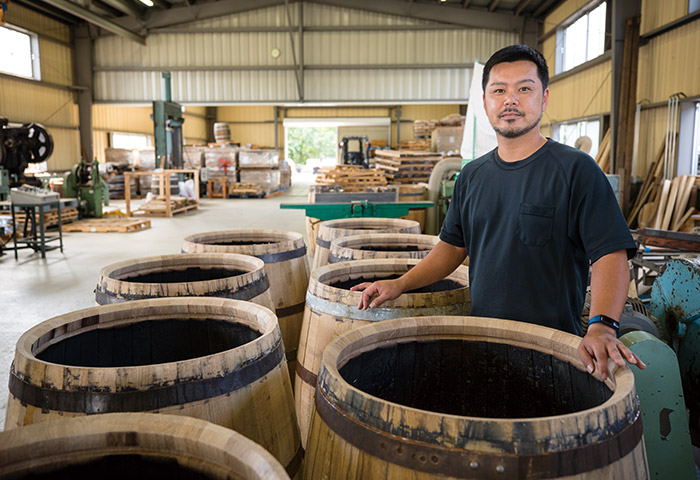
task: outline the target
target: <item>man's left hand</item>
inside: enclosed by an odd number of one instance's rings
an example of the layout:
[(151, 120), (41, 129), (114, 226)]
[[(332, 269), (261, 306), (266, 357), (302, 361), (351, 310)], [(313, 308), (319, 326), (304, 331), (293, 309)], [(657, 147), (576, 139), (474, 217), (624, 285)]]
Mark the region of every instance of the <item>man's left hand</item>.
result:
[(606, 380), (609, 374), (607, 366), (608, 358), (612, 359), (617, 365), (621, 367), (625, 365), (625, 360), (629, 363), (636, 366), (641, 369), (646, 369), (646, 366), (639, 357), (621, 342), (617, 339), (615, 330), (600, 323), (597, 323), (590, 326), (587, 333), (582, 340), (578, 348), (578, 353), (587, 370), (590, 374), (594, 374), (597, 362), (600, 380)]

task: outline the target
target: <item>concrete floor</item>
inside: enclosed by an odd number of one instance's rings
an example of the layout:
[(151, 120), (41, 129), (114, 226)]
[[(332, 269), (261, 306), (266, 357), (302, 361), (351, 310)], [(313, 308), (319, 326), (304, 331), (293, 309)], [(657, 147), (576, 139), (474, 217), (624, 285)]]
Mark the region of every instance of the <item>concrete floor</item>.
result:
[[(0, 258), (0, 430), (4, 425), (8, 394), (9, 371), (17, 341), (22, 334), (36, 324), (55, 316), (95, 305), (94, 291), (101, 267), (120, 261), (147, 256), (179, 253), (183, 238), (196, 233), (219, 230), (246, 229), (276, 229), (303, 233), (306, 241), (304, 210), (280, 210), (279, 203), (307, 203), (308, 185), (314, 182), (311, 175), (294, 177), (292, 188), (283, 194), (267, 199), (201, 199), (199, 209), (169, 218), (151, 218), (151, 229), (131, 233), (63, 233), (64, 251), (54, 250), (48, 251), (45, 259), (30, 249), (19, 250), (19, 259), (15, 261), (12, 250)], [(112, 201), (110, 207), (118, 207), (124, 212), (124, 201)]]

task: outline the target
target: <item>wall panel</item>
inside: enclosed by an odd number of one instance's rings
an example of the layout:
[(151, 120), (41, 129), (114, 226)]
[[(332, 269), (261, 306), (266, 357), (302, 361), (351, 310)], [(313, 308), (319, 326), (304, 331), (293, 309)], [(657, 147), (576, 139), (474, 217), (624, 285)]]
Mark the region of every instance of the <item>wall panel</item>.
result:
[(700, 41), (700, 20), (696, 20), (690, 23), (651, 39), (647, 45), (640, 47), (638, 74), (638, 85), (637, 96), (638, 100), (646, 99), (651, 103), (667, 100), (670, 95), (679, 92), (683, 92), (689, 97), (700, 94)]
[(39, 14), (14, 2), (9, 4), (5, 20), (9, 23), (26, 29), (44, 36), (49, 37), (67, 43), (71, 43), (71, 33), (68, 25)]
[(44, 38), (39, 38), (39, 45), (41, 72), (41, 79), (46, 82), (69, 86), (74, 84), (74, 66), (73, 49), (67, 45)]
[(640, 29), (640, 34), (644, 34), (684, 16), (688, 13), (688, 0), (666, 0), (662, 1), (656, 0), (642, 0), (642, 15)]
[(543, 32), (546, 33), (559, 25), (587, 5), (591, 3), (591, 0), (567, 0), (560, 5), (551, 13), (546, 17), (543, 26)]
[(596, 115), (610, 112), (611, 72), (611, 63), (608, 61), (597, 65), (575, 75), (565, 78), (550, 85), (550, 91), (548, 107), (543, 116), (542, 122), (546, 124), (550, 122), (554, 123)]

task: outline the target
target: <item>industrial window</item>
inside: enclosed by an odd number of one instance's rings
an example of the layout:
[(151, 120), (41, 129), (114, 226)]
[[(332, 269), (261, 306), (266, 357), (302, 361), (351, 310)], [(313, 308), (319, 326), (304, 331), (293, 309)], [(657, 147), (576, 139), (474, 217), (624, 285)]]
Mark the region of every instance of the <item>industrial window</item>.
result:
[(599, 119), (587, 119), (557, 124), (554, 129), (553, 138), (561, 143), (574, 147), (579, 148), (588, 142), (582, 139), (577, 146), (577, 140), (582, 137), (588, 137), (592, 143), (588, 154), (595, 158), (599, 148), (600, 130), (601, 123)]
[(597, 57), (604, 53), (606, 28), (606, 3), (603, 2), (592, 10), (557, 31), (557, 53), (555, 63), (555, 74), (562, 73)]
[(36, 35), (14, 26), (5, 25), (0, 28), (0, 59), (0, 71), (6, 73), (41, 80), (39, 58), (38, 40)]
[(112, 132), (111, 135), (111, 147), (115, 148), (130, 149), (130, 150), (146, 148), (152, 146), (151, 135), (128, 133)]

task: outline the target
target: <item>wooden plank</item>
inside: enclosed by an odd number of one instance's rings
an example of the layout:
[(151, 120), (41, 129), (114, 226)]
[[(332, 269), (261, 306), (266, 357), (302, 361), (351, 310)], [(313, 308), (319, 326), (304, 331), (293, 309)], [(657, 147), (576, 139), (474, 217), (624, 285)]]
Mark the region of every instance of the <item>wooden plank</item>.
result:
[(642, 238), (642, 243), (646, 245), (669, 247), (692, 251), (700, 251), (700, 235), (687, 233), (673, 232), (655, 229), (646, 229), (638, 231)]
[(663, 218), (661, 225), (661, 229), (665, 230), (669, 229), (671, 218), (678, 193), (682, 179), (682, 177), (676, 177), (672, 182), (671, 186), (671, 190), (665, 207)]
[(653, 225), (654, 229), (660, 229), (661, 227), (666, 205), (668, 199), (669, 193), (671, 186), (671, 180), (663, 180), (661, 186), (661, 196), (658, 203), (658, 207), (655, 219)]

